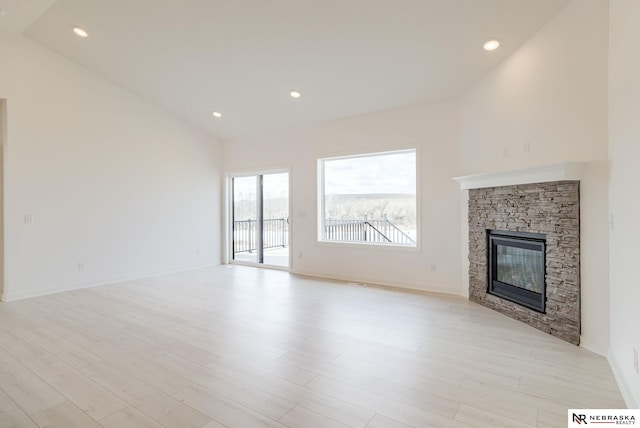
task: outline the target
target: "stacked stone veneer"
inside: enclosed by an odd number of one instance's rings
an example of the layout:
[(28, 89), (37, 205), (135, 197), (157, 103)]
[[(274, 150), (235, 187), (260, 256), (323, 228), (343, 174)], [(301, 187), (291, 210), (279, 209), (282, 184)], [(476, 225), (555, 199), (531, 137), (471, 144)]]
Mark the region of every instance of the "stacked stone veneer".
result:
[[(470, 274), (469, 299), (574, 344), (579, 344), (580, 336), (580, 270), (579, 181), (559, 181), (554, 182), (476, 189), (469, 190), (469, 248)], [(488, 293), (488, 230), (500, 230), (546, 234), (546, 314), (540, 313)]]

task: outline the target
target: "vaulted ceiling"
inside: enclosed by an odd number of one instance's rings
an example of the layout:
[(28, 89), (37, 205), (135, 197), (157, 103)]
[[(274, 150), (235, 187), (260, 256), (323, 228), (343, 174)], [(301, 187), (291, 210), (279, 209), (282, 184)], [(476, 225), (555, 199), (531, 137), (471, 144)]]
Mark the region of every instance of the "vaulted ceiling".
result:
[[(568, 0), (172, 0), (0, 0), (0, 33), (21, 33), (32, 40), (224, 140), (233, 140), (323, 121), (459, 96), (531, 36), (567, 4)], [(481, 48), (490, 37), (502, 41), (499, 50), (487, 52)], [(90, 37), (80, 39), (71, 31), (75, 25), (85, 29)], [(288, 94), (293, 89), (299, 90), (303, 97), (293, 100)], [(212, 111), (222, 112), (222, 118), (213, 118)]]

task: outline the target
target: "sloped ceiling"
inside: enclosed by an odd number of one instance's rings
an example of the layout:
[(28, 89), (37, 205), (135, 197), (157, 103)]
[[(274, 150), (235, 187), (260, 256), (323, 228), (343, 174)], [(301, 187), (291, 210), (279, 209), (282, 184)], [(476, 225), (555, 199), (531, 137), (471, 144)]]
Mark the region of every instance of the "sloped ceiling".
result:
[(55, 0), (0, 0), (0, 36), (11, 34), (20, 34), (36, 20), (53, 4)]
[[(25, 36), (224, 140), (234, 140), (317, 122), (436, 100), (460, 95), (532, 35), (567, 4), (567, 0), (167, 0), (56, 0), (24, 32)], [(494, 36), (503, 42), (498, 51), (486, 52), (481, 48), (484, 42)], [(70, 30), (76, 24), (89, 32), (89, 38), (80, 39)], [(291, 89), (301, 90), (303, 97), (295, 101), (287, 95)], [(224, 117), (215, 120), (211, 115), (212, 111), (220, 111)]]

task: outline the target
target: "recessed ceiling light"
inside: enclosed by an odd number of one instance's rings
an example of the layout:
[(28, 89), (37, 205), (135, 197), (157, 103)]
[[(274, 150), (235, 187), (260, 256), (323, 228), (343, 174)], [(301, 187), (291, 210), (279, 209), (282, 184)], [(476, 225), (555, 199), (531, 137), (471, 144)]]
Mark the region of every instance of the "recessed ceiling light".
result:
[(87, 38), (88, 36), (88, 35), (87, 31), (81, 28), (76, 26), (77, 27), (73, 27), (73, 32), (78, 36), (83, 38)]
[(301, 97), (301, 93), (299, 91), (293, 90), (291, 92), (290, 90), (290, 95), (292, 98), (296, 98), (296, 99)]
[(222, 113), (218, 112), (219, 111), (215, 111), (211, 114), (216, 118), (220, 118), (222, 117)]
[(500, 42), (499, 41), (495, 39), (492, 39), (485, 42), (484, 46), (483, 46), (486, 51), (492, 51), (496, 49), (500, 46)]

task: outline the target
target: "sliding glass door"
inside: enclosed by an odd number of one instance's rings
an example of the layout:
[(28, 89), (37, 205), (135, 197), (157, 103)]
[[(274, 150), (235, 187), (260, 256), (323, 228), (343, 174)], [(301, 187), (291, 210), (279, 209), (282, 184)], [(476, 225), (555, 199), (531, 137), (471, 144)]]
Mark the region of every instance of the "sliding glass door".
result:
[(289, 172), (271, 172), (260, 174), (231, 177), (232, 209), (231, 233), (232, 241), (232, 261), (247, 264), (265, 265), (284, 268), (289, 268)]

